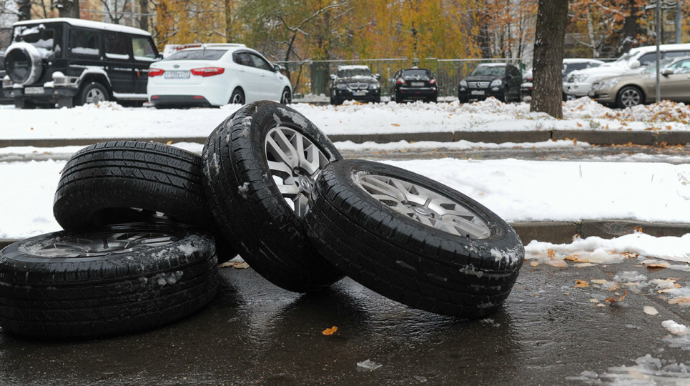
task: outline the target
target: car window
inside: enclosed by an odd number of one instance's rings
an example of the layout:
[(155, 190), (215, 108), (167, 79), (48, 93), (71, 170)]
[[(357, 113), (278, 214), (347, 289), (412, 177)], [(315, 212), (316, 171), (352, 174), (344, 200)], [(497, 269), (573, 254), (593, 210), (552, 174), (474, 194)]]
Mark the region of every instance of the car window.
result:
[(88, 56), (99, 56), (99, 46), (98, 41), (99, 35), (96, 31), (87, 29), (71, 28), (69, 35), (69, 51), (71, 54)]
[(235, 52), (233, 55), (233, 61), (238, 64), (245, 66), (254, 67), (254, 63), (248, 52)]
[(132, 47), (134, 56), (136, 60), (142, 60), (151, 61), (155, 60), (157, 55), (155, 49), (151, 43), (150, 39), (142, 37), (132, 37)]
[(642, 66), (646, 66), (656, 62), (656, 54), (655, 52), (653, 53), (648, 53), (643, 55), (638, 59), (641, 65)]
[(105, 53), (106, 57), (116, 59), (129, 59), (129, 54), (127, 50), (127, 39), (125, 35), (119, 33), (111, 32), (105, 32), (104, 35), (104, 45)]
[(183, 50), (176, 53), (170, 56), (165, 59), (166, 61), (185, 60), (219, 60), (228, 50), (208, 49), (210, 50)]
[(685, 73), (690, 73), (690, 59), (686, 60), (684, 60), (677, 62), (668, 68), (672, 68), (676, 74)]
[(273, 70), (273, 66), (264, 59), (256, 54), (250, 53), (250, 56), (253, 61), (254, 67), (264, 70), (271, 71)]
[(474, 71), (470, 74), (473, 76), (499, 76), (501, 77), (505, 75), (506, 70), (506, 66), (485, 66), (479, 65), (481, 66), (476, 67)]
[(678, 58), (686, 56), (688, 56), (689, 52), (687, 51), (666, 51), (664, 57), (667, 58)]
[(54, 48), (56, 40), (55, 38), (55, 30), (43, 28), (43, 26), (17, 26), (14, 31), (14, 41), (28, 43), (35, 47), (46, 57), (51, 57), (56, 50)]

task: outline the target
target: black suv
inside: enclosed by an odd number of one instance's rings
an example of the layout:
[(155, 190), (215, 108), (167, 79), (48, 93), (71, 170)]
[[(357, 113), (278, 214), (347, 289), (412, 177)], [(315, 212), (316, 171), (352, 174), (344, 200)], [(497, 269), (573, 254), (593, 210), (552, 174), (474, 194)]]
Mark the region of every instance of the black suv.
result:
[(394, 83), (394, 87), (391, 92), (391, 96), (397, 103), (401, 103), (406, 100), (425, 100), (436, 103), (438, 95), (438, 87), (436, 79), (431, 71), (427, 69), (422, 69), (414, 67), (414, 68), (400, 70), (396, 72), (393, 79)]
[[(4, 66), (5, 51), (0, 51), (0, 81), (5, 77), (6, 73)], [(12, 99), (9, 98), (4, 96), (4, 94), (0, 88), (0, 104), (8, 104), (12, 102)]]
[(63, 107), (112, 100), (141, 106), (147, 99), (148, 70), (151, 63), (161, 58), (149, 33), (136, 28), (77, 19), (57, 18), (23, 21), (13, 24), (12, 44), (7, 48), (4, 63), (7, 75), (3, 80), (3, 89), (6, 97), (12, 97), (17, 108), (57, 105)]
[(492, 96), (503, 102), (516, 101), (520, 102), (520, 88), (522, 81), (522, 77), (520, 71), (515, 65), (506, 63), (493, 63), (491, 64), (481, 64), (477, 66), (471, 74), (460, 82), (458, 89), (458, 98), (461, 103), (465, 103), (472, 99), (483, 100)]
[(378, 73), (374, 75), (368, 67), (364, 65), (349, 65), (345, 66), (339, 66), (336, 74), (331, 74), (331, 81), (329, 89), (330, 95), (330, 103), (336, 105), (342, 104), (346, 100), (352, 100), (373, 102), (377, 103), (380, 102), (381, 91), (379, 81), (380, 77)]

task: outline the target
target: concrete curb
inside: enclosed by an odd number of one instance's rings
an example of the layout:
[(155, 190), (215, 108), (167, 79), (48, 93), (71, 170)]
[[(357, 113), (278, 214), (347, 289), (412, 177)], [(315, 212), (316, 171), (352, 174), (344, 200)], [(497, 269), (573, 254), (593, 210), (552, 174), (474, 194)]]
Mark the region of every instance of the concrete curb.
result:
[[(580, 222), (556, 222), (548, 221), (526, 222), (516, 222), (510, 224), (518, 234), (525, 245), (529, 244), (533, 240), (558, 244), (566, 244), (572, 242), (574, 236), (578, 235), (583, 238), (595, 236), (608, 239), (634, 233), (636, 230), (657, 237), (670, 236), (679, 237), (690, 232), (690, 223), (656, 223), (627, 220), (585, 220)], [(20, 240), (21, 239), (0, 239), (0, 249)]]
[[(654, 146), (667, 145), (683, 145), (690, 144), (690, 132), (630, 131), (609, 131), (605, 130), (593, 131), (561, 130), (552, 130), (548, 131), (468, 131), (412, 133), (366, 134), (335, 134), (328, 136), (333, 142), (350, 141), (355, 143), (372, 142), (382, 143), (397, 142), (403, 140), (413, 142), (425, 141), (444, 142), (455, 142), (463, 140), (472, 142), (499, 143), (543, 142), (552, 139), (575, 139), (595, 145), (627, 145), (625, 144)], [(41, 147), (85, 146), (95, 143), (116, 140), (132, 140), (168, 143), (188, 142), (204, 144), (206, 137), (165, 137), (149, 138), (141, 137), (139, 138), (99, 138), (79, 139), (75, 138), (55, 139), (12, 139), (0, 140), (0, 147), (28, 146)]]

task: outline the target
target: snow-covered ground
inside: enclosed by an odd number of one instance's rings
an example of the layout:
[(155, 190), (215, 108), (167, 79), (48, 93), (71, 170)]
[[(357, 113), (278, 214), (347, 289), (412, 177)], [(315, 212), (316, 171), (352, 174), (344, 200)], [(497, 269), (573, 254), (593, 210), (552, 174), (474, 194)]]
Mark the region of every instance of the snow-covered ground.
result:
[[(462, 105), (457, 102), (432, 104), (422, 103), (399, 104), (395, 103), (363, 104), (348, 102), (341, 106), (298, 104), (291, 105), (311, 120), (328, 135), (339, 134), (360, 134), (477, 131), (593, 130), (637, 131), (650, 130), (673, 131), (690, 131), (690, 107), (670, 102), (621, 110), (611, 110), (587, 98), (565, 102), (564, 119), (558, 120), (544, 114), (530, 113), (528, 103), (504, 104), (492, 98), (485, 101)], [(5, 139), (179, 137), (193, 137), (206, 136), (227, 116), (238, 109), (239, 105), (228, 105), (218, 109), (158, 110), (151, 108), (125, 108), (113, 103), (57, 110), (18, 110), (10, 106), (0, 107), (0, 138)]]
[[(449, 159), (394, 161), (385, 162), (423, 174), (459, 190), (487, 206), (509, 222), (526, 221), (575, 221), (591, 219), (620, 219), (690, 223), (690, 164), (673, 165), (661, 162), (640, 162), (639, 158), (634, 162), (563, 162), (500, 160), (485, 161)], [(551, 129), (588, 130), (669, 130), (690, 131), (690, 109), (686, 105), (664, 102), (659, 105), (639, 106), (634, 109), (611, 110), (583, 97), (564, 104), (565, 119), (557, 120), (541, 114), (530, 113), (528, 104), (504, 104), (494, 100), (461, 105), (456, 102), (433, 104), (414, 103), (366, 105), (351, 103), (336, 107), (299, 104), (292, 105), (328, 134), (456, 131), (465, 130), (544, 130)], [(0, 107), (0, 139), (47, 138), (121, 138), (206, 136), (226, 117), (240, 107), (232, 104), (218, 109), (161, 110), (147, 108), (131, 109), (109, 103), (59, 110), (17, 110), (9, 106)], [(19, 161), (0, 163), (0, 174), (5, 188), (0, 191), (0, 238), (21, 238), (61, 229), (52, 216), (52, 198), (66, 157), (80, 148), (72, 146), (59, 148), (0, 148), (0, 156)], [(640, 235), (636, 239), (590, 240), (585, 249), (593, 251), (599, 249), (636, 253), (657, 258), (671, 257), (677, 261), (690, 262), (690, 238), (653, 238)], [(335, 143), (339, 149), (378, 148), (386, 150), (448, 146), (457, 148), (486, 147), (585, 147), (589, 144), (568, 141), (524, 144), (422, 143), (367, 144)], [(532, 243), (527, 251), (538, 257), (545, 248), (566, 251), (573, 245), (559, 246)], [(175, 145), (197, 153), (201, 153), (201, 144), (180, 143)], [(38, 161), (22, 162), (31, 154), (40, 156)], [(674, 253), (658, 243), (666, 239)]]

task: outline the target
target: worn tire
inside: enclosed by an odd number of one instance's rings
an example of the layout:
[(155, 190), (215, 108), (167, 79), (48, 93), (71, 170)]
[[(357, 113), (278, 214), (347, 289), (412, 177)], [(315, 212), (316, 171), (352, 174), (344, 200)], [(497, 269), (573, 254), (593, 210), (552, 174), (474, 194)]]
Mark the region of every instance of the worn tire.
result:
[[(384, 164), (358, 160), (342, 160), (327, 165), (318, 180), (310, 201), (311, 208), (306, 217), (310, 238), (317, 249), (346, 275), (378, 293), (412, 307), (437, 313), (468, 318), (484, 317), (496, 311), (508, 296), (516, 280), (524, 258), (524, 249), (515, 231), (503, 220), (486, 208), (463, 194), (420, 175)], [(392, 177), (431, 191), (443, 197), (441, 201), (423, 201), (427, 207), (416, 207), (432, 219), (433, 204), (448, 211), (454, 205), (469, 211), (477, 220), (477, 224), (484, 223), (483, 236), (470, 238), (427, 225), (386, 205), (364, 190), (357, 181), (373, 176)], [(405, 193), (405, 199), (413, 203), (416, 191), (419, 198), (425, 194), (419, 187)]]
[[(205, 306), (215, 295), (218, 283), (218, 267), (212, 238), (198, 231), (169, 224), (154, 224), (140, 223), (112, 226), (96, 230), (72, 232), (65, 231), (36, 236), (10, 245), (0, 252), (0, 325), (4, 331), (28, 337), (49, 339), (88, 338), (117, 335), (147, 330), (184, 318)], [(87, 244), (84, 240), (95, 240), (97, 244)], [(109, 241), (104, 251), (105, 240)]]
[[(174, 221), (206, 229), (215, 235), (219, 235), (214, 219), (207, 205), (202, 183), (202, 158), (196, 154), (164, 144), (138, 141), (111, 141), (88, 146), (74, 154), (63, 169), (54, 198), (53, 212), (56, 220), (65, 230), (78, 230), (125, 222), (144, 221), (161, 216)], [(218, 251), (222, 263), (237, 255), (228, 243), (219, 242)]]
[(77, 97), (78, 105), (84, 105), (88, 103), (94, 103), (105, 102), (110, 100), (109, 94), (106, 88), (101, 84), (97, 82), (92, 82), (85, 85), (80, 91)]
[(291, 291), (304, 292), (321, 290), (344, 276), (317, 252), (308, 240), (303, 220), (286, 201), (274, 179), (277, 175), (268, 165), (267, 137), (274, 129), (279, 128), (293, 131), (314, 144), (326, 157), (323, 163), (339, 160), (341, 156), (324, 134), (306, 118), (291, 108), (274, 102), (260, 101), (246, 105), (225, 121), (208, 137), (203, 150), (204, 168), (204, 186), (208, 203), (219, 227), (228, 240), (235, 241), (234, 247), (256, 272), (278, 286)]

